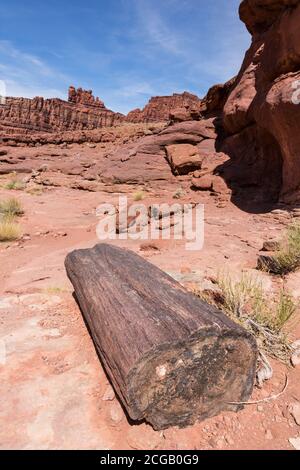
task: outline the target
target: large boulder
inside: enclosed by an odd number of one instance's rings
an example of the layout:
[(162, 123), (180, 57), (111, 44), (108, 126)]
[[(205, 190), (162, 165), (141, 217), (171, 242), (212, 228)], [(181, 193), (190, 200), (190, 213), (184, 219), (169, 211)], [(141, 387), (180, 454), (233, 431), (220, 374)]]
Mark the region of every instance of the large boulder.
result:
[(170, 145), (166, 147), (166, 151), (167, 157), (174, 174), (181, 175), (185, 175), (198, 169), (201, 168), (202, 161), (197, 147), (190, 144), (176, 144), (174, 145)]

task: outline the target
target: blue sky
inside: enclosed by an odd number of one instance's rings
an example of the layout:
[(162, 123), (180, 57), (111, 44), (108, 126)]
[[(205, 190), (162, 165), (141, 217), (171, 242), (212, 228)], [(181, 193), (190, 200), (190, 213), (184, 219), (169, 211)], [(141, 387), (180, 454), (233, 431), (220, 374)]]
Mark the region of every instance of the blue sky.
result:
[(236, 74), (251, 38), (238, 17), (239, 0), (49, 0), (45, 2), (40, 0), (1, 0), (0, 9), (0, 80), (6, 81), (7, 95), (29, 97), (38, 96), (66, 98), (68, 85), (72, 85), (90, 89), (105, 102), (107, 107), (125, 113), (134, 108), (143, 106), (151, 96), (169, 94), (186, 90), (203, 96), (211, 85), (225, 81)]

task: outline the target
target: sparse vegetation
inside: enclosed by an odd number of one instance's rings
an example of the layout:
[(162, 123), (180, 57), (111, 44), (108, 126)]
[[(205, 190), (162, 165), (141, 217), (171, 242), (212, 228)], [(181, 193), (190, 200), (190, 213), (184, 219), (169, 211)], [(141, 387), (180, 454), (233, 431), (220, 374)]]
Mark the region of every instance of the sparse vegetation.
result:
[(300, 267), (300, 223), (294, 223), (290, 225), (287, 231), (286, 239), (283, 241), (282, 246), (278, 253), (275, 256), (275, 260), (280, 270), (280, 274), (285, 274), (294, 271)]
[(43, 194), (44, 191), (42, 187), (40, 186), (33, 186), (35, 187), (31, 187), (27, 189), (26, 188), (26, 193), (30, 194), (31, 195), (39, 195)]
[(0, 201), (0, 213), (1, 215), (10, 217), (11, 216), (21, 216), (24, 212), (24, 211), (20, 202), (15, 198), (9, 198), (9, 199), (2, 201)]
[(22, 215), (24, 212), (20, 203), (16, 198), (10, 198), (0, 202), (0, 242), (13, 241), (21, 237), (21, 228), (19, 224), (15, 222), (15, 218)]
[(144, 191), (140, 190), (133, 194), (133, 200), (136, 202), (143, 200), (145, 196)]
[(178, 188), (178, 190), (176, 190), (176, 191), (173, 195), (173, 199), (181, 199), (185, 194), (185, 190), (184, 192), (183, 188)]
[(19, 225), (20, 224), (15, 223), (13, 219), (13, 218), (8, 217), (4, 217), (0, 222), (0, 242), (12, 241), (16, 240), (20, 237), (21, 233), (21, 229)]
[(26, 188), (26, 184), (21, 180), (18, 178), (16, 173), (13, 173), (10, 180), (4, 185), (4, 189), (11, 190), (18, 190), (20, 191), (25, 189)]
[(227, 315), (240, 324), (256, 336), (259, 348), (273, 356), (282, 360), (287, 360), (289, 356), (290, 348), (286, 337), (282, 330), (283, 326), (291, 317), (294, 313), (297, 307), (293, 299), (289, 293), (282, 289), (279, 294), (273, 296), (265, 292), (261, 283), (257, 280), (248, 275), (244, 274), (240, 280), (235, 281), (228, 275), (219, 276), (217, 280), (217, 288), (216, 295), (208, 295), (207, 293), (195, 292), (204, 300), (213, 304), (224, 311)]
[(288, 227), (286, 235), (281, 243), (280, 248), (277, 253), (265, 261), (261, 261), (261, 269), (271, 272), (274, 274), (283, 275), (296, 271), (300, 266), (300, 224), (294, 222)]
[(57, 286), (50, 286), (46, 288), (45, 291), (47, 294), (52, 295), (59, 294), (65, 292), (65, 289)]

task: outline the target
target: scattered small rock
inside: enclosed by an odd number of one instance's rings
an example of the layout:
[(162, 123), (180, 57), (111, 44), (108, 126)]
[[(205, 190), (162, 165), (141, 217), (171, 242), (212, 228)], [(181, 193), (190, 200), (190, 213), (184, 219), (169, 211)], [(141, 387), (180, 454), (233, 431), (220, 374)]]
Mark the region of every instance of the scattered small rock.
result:
[(225, 442), (223, 437), (219, 438), (214, 438), (210, 439), (209, 444), (210, 444), (212, 448), (217, 449), (222, 449), (224, 446)]
[(66, 237), (68, 235), (67, 232), (58, 232), (54, 234), (55, 239), (56, 238), (61, 237)]
[(293, 417), (296, 423), (296, 424), (300, 426), (300, 403), (293, 403), (290, 407), (289, 409), (290, 413)]
[(296, 437), (294, 438), (290, 438), (289, 441), (292, 446), (297, 450), (300, 450), (300, 437)]
[(227, 444), (231, 446), (234, 445), (234, 440), (229, 436), (225, 436), (225, 440)]
[(280, 242), (276, 240), (267, 240), (269, 241), (265, 241), (262, 248), (262, 251), (268, 252), (272, 252), (277, 251), (280, 249)]
[(43, 164), (36, 170), (39, 172), (44, 172), (48, 171), (49, 167), (47, 164)]
[(300, 365), (300, 339), (292, 344), (292, 347), (294, 351), (291, 357), (291, 362), (294, 367), (296, 367)]
[(269, 430), (266, 430), (265, 434), (265, 438), (268, 440), (273, 440), (273, 435), (271, 431), (272, 430), (267, 429)]
[(145, 251), (143, 252), (150, 251), (159, 251), (159, 249), (158, 245), (153, 242), (145, 242), (140, 245), (140, 251)]
[(199, 190), (206, 191), (210, 191), (212, 190), (213, 182), (213, 177), (210, 175), (206, 175), (199, 178), (193, 178), (192, 181), (192, 188)]
[(109, 411), (109, 415), (113, 425), (118, 424), (124, 419), (124, 413), (121, 406), (118, 401), (115, 401), (111, 403)]
[(113, 401), (115, 398), (115, 393), (111, 385), (108, 385), (103, 395), (102, 400), (105, 401)]
[(159, 445), (161, 441), (161, 437), (160, 433), (155, 431), (147, 425), (142, 425), (140, 426), (132, 426), (128, 433), (127, 440), (129, 445), (132, 449), (139, 450), (152, 450), (156, 449)]

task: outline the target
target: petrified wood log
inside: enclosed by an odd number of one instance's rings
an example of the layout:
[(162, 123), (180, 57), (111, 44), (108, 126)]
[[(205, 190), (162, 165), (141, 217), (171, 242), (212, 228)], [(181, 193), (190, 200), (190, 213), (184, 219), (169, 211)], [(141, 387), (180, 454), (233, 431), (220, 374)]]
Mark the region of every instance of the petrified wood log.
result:
[(242, 407), (229, 403), (247, 401), (252, 391), (255, 376), (257, 352), (256, 343), (253, 337), (218, 310), (188, 292), (178, 283), (159, 269), (132, 252), (106, 244), (98, 244), (93, 249), (77, 250), (68, 255), (65, 262), (67, 272), (98, 352), (119, 398), (133, 420), (148, 420), (157, 431), (175, 425), (182, 427), (192, 424), (197, 420), (213, 416), (224, 410), (237, 410)]

